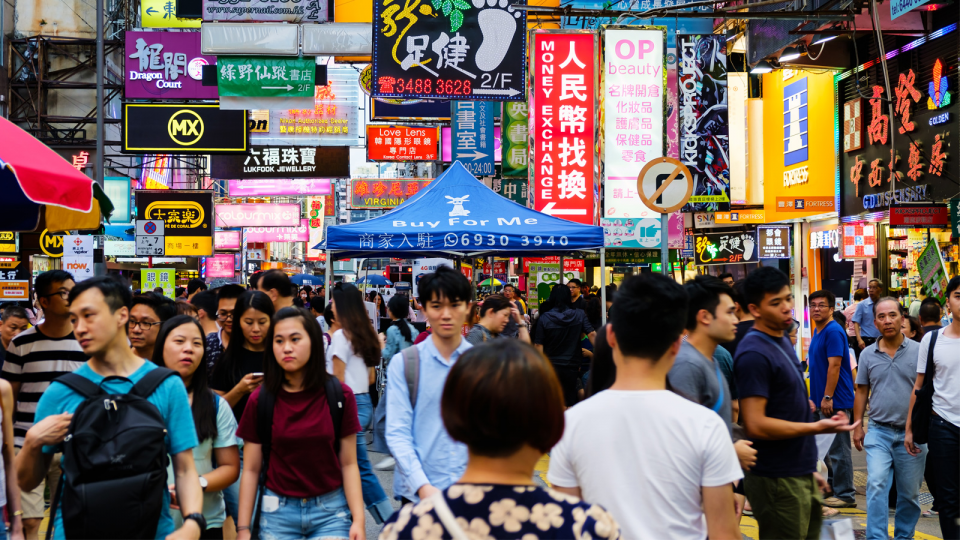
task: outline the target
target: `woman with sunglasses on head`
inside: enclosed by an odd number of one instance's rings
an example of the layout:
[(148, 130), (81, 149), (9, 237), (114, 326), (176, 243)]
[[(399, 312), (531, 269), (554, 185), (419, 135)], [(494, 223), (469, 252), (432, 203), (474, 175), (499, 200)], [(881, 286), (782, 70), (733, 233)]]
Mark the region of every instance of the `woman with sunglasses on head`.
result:
[[(226, 517), (223, 491), (233, 484), (239, 476), (239, 455), (235, 435), (237, 424), (232, 412), (226, 401), (209, 389), (207, 382), (207, 372), (204, 365), (205, 349), (203, 329), (199, 322), (187, 315), (178, 315), (166, 322), (160, 329), (152, 361), (159, 366), (168, 368), (179, 373), (188, 393), (194, 422), (200, 444), (192, 450), (203, 495), (203, 514), (208, 526), (201, 535), (201, 539), (223, 539), (223, 523)], [(173, 484), (173, 468), (168, 464), (168, 481), (171, 485), (171, 513), (175, 521), (181, 519)]]
[[(357, 434), (361, 429), (357, 417), (356, 401), (353, 392), (326, 372), (321, 330), (315, 319), (304, 309), (289, 307), (277, 312), (268, 334), (264, 384), (252, 394), (239, 426), (238, 435), (245, 440), (244, 453), (245, 468), (241, 479), (238, 540), (248, 540), (253, 534), (252, 528), (259, 528), (257, 537), (282, 539), (309, 538), (365, 540), (364, 511), (360, 475), (356, 458)], [(265, 462), (264, 443), (259, 433), (270, 433), (269, 453)], [(271, 401), (274, 409), (270, 418), (259, 417)], [(342, 411), (331, 410), (329, 401), (342, 403)], [(264, 485), (259, 489), (261, 472), (266, 467)], [(337, 417), (340, 422), (339, 433), (335, 433)], [(343, 394), (327, 396), (330, 391)]]

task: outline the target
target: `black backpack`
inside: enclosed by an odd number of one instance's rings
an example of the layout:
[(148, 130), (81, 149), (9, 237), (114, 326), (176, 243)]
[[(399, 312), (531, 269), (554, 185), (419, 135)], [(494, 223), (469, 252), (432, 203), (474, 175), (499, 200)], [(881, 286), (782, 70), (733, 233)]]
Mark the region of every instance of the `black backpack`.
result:
[[(257, 435), (260, 440), (262, 456), (262, 464), (259, 477), (256, 508), (251, 527), (251, 538), (260, 539), (260, 521), (262, 502), (266, 481), (270, 455), (272, 447), (272, 432), (275, 401), (276, 397), (263, 386), (261, 386), (257, 404)], [(334, 376), (330, 375), (326, 379), (324, 389), (334, 429), (334, 446), (335, 452), (339, 453), (340, 447), (340, 436), (344, 410), (343, 409), (344, 394), (340, 381)]]
[[(108, 394), (98, 385), (86, 378), (73, 373), (60, 376), (56, 381), (69, 387), (86, 398), (75, 410), (63, 448), (62, 477), (51, 508), (51, 516), (55, 516), (59, 505), (62, 509), (64, 537), (70, 539), (155, 539), (161, 512), (168, 511), (163, 504), (163, 495), (167, 487), (167, 450), (165, 442), (167, 427), (158, 407), (146, 400), (166, 378), (177, 375), (175, 371), (158, 367), (146, 373), (127, 394)], [(51, 538), (52, 526), (47, 529), (47, 540)]]

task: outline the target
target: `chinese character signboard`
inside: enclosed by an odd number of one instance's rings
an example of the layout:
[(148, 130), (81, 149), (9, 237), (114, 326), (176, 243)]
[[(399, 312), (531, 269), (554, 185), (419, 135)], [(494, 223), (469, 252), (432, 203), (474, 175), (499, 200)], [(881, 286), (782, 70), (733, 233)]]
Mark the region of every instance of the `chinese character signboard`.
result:
[(17, 232), (9, 231), (0, 231), (0, 253), (19, 253), (19, 238)]
[(251, 144), (258, 145), (337, 146), (361, 146), (361, 92), (355, 71), (350, 68), (328, 67), (328, 85), (314, 87), (314, 109), (305, 109), (258, 111), (266, 114), (267, 120), (263, 125), (264, 130), (251, 130)]
[(923, 284), (929, 296), (936, 298), (944, 305), (946, 298), (946, 287), (949, 279), (937, 240), (933, 239), (924, 249), (917, 258), (917, 269)]
[(299, 204), (267, 204), (246, 203), (242, 204), (216, 204), (216, 223), (218, 227), (297, 227), (300, 223), (300, 209)]
[(247, 227), (244, 232), (247, 233), (247, 242), (308, 242), (309, 219), (301, 219), (299, 226), (287, 227)]
[[(452, 140), (452, 127), (442, 126), (440, 131), (441, 135), (440, 139), (441, 143), (441, 161), (449, 163), (453, 161)], [(493, 155), (495, 163), (501, 163), (501, 156), (502, 152), (501, 143), (501, 126), (495, 126), (493, 130), (494, 136), (494, 146)]]
[(520, 179), (513, 179), (509, 178), (501, 179), (495, 178), (492, 182), (492, 187), (494, 192), (523, 206), (528, 207), (529, 200), (528, 189), (528, 181), (526, 178)]
[(601, 218), (600, 223), (604, 230), (604, 247), (656, 248), (660, 247), (662, 235), (661, 222), (659, 218)]
[(436, 161), (438, 156), (439, 127), (391, 126), (367, 126), (367, 145), (368, 157), (369, 161)]
[(397, 207), (429, 184), (433, 180), (427, 179), (369, 179), (360, 178), (350, 180), (349, 189), (349, 209), (388, 209)]
[(258, 57), (236, 56), (218, 56), (217, 61), (218, 86), (219, 96), (249, 97), (312, 97), (315, 92), (315, 77), (316, 65), (313, 57)]
[(176, 8), (177, 0), (141, 0), (140, 4), (141, 16), (141, 26), (145, 28), (194, 28), (199, 29), (202, 22), (198, 19), (177, 18), (176, 13)]
[(228, 180), (228, 192), (230, 197), (245, 197), (278, 196), (326, 195), (331, 193), (331, 180), (324, 178), (315, 179), (254, 180)]
[[(522, 259), (523, 269), (523, 273), (529, 273), (531, 264), (557, 264), (559, 269), (560, 256), (546, 256), (548, 257), (530, 258), (526, 257)], [(585, 264), (583, 259), (564, 258), (564, 271), (578, 271), (584, 274), (585, 270)]]
[[(659, 263), (661, 260), (661, 251), (657, 249), (607, 249), (605, 255), (605, 261), (607, 265), (646, 265)], [(679, 262), (679, 250), (670, 250), (669, 255), (671, 262)], [(599, 259), (599, 255), (591, 255), (586, 258), (594, 260)]]
[(214, 237), (214, 246), (217, 251), (223, 250), (226, 251), (238, 251), (241, 247), (241, 231), (237, 230), (216, 230)]
[(699, 265), (740, 264), (753, 262), (757, 260), (757, 246), (756, 231), (748, 232), (721, 233), (711, 234), (700, 234), (695, 236), (695, 263)]
[[(882, 83), (860, 89), (866, 95), (860, 116), (863, 129), (862, 148), (840, 153), (840, 216), (855, 216), (868, 212), (880, 212), (902, 204), (939, 202), (956, 193), (956, 180), (960, 175), (956, 147), (958, 100), (954, 99), (957, 63), (956, 55), (937, 56), (945, 44), (939, 40), (956, 39), (953, 32), (905, 44), (895, 55), (910, 55), (907, 62), (891, 58), (890, 84), (893, 95), (888, 96)], [(858, 75), (852, 70), (835, 77), (838, 95), (854, 95)], [(893, 102), (892, 116), (887, 99)], [(897, 136), (889, 137), (892, 129)]]
[(912, 205), (910, 206), (891, 206), (889, 215), (891, 227), (926, 228), (946, 228), (950, 225), (949, 210), (948, 205)]
[(727, 211), (730, 207), (729, 128), (728, 119), (726, 38), (722, 35), (677, 35), (678, 48), (680, 158), (694, 176), (694, 192), (682, 212)]
[(788, 259), (791, 257), (790, 236), (790, 226), (770, 226), (762, 225), (758, 227), (759, 259)]
[(525, 80), (526, 30), (526, 12), (514, 9), (508, 2), (482, 2), (478, 0), (374, 0), (372, 92), (373, 97), (426, 99), (433, 98), (463, 100), (523, 100)]
[(123, 108), (123, 128), (122, 132), (123, 152), (137, 154), (171, 152), (179, 154), (199, 154), (242, 153), (248, 151), (247, 140), (248, 123), (245, 110), (222, 110), (216, 105), (180, 105), (133, 103), (124, 103)]
[(164, 222), (164, 230), (165, 256), (207, 256), (213, 254), (214, 223), (213, 218), (213, 192), (201, 190), (137, 190), (135, 194), (137, 213), (136, 220), (158, 220)]
[(664, 119), (667, 95), (665, 67), (665, 27), (629, 27), (605, 26), (603, 34), (604, 47), (601, 68), (603, 86), (601, 114), (604, 132), (602, 156), (603, 164), (605, 217), (613, 219), (632, 218), (635, 223), (641, 217), (655, 216), (643, 203), (636, 191), (637, 176), (649, 160), (665, 156), (666, 135)]
[(0, 263), (0, 298), (6, 301), (30, 301), (29, 289), (30, 271), (29, 262), (25, 261), (6, 261)]
[(219, 253), (211, 257), (205, 258), (206, 268), (206, 277), (210, 279), (215, 278), (233, 278), (235, 274), (236, 254), (223, 254)]
[(528, 102), (505, 102), (502, 107), (501, 124), (501, 148), (501, 177), (521, 177), (525, 179), (529, 176), (527, 163), (528, 157)]
[(211, 177), (218, 179), (321, 178), (349, 177), (349, 147), (326, 147), (266, 146), (253, 145), (244, 155), (234, 156), (212, 156), (211, 161)]
[(332, 212), (332, 197), (323, 197), (311, 196), (307, 198), (307, 210), (309, 233), (308, 232), (307, 255), (306, 260), (320, 260), (324, 254), (321, 250), (314, 249), (312, 248), (323, 241), (324, 225), (324, 216), (327, 215), (326, 207), (330, 198), (329, 202)]
[(283, 0), (279, 3), (275, 0), (245, 0), (238, 5), (237, 0), (203, 0), (202, 17), (204, 21), (218, 21), (241, 22), (247, 21), (266, 22), (290, 22), (294, 23), (307, 22), (324, 23), (328, 18), (328, 0)]
[(470, 173), (476, 176), (492, 176), (494, 172), (494, 127), (493, 123), (495, 103), (486, 101), (451, 101), (451, 134), (452, 160), (461, 162)]
[(158, 287), (163, 288), (163, 295), (173, 300), (175, 291), (175, 286), (174, 269), (141, 268), (140, 290), (145, 291), (152, 291)]
[(876, 225), (872, 223), (848, 223), (842, 225), (842, 257), (846, 259), (861, 258), (873, 258), (877, 256), (877, 246)]
[(125, 98), (148, 99), (218, 99), (217, 87), (206, 87), (201, 84), (202, 66), (216, 63), (216, 57), (201, 55), (200, 32), (154, 32), (126, 31), (125, 36), (124, 71), (125, 77), (124, 94)]
[(543, 213), (585, 224), (593, 224), (595, 211), (596, 155), (597, 35), (589, 32), (557, 32), (531, 31), (530, 69), (529, 120), (533, 130), (531, 156), (532, 170), (531, 181), (534, 191), (534, 208)]

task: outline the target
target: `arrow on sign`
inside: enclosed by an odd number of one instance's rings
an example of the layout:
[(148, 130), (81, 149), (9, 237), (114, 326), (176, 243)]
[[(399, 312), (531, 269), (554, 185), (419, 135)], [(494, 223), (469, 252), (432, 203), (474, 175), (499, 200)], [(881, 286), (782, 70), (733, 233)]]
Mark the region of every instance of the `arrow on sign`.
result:
[(293, 89), (294, 88), (290, 85), (286, 85), (288, 86), (270, 87), (266, 86), (260, 88), (264, 89), (277, 89), (289, 91)]
[(516, 88), (508, 90), (481, 89), (473, 89), (472, 94), (488, 95), (497, 95), (514, 96), (520, 93)]
[(484, 158), (489, 154), (482, 153), (475, 149), (473, 153), (458, 153), (456, 158), (467, 157), (472, 157), (473, 161)]
[(556, 203), (550, 201), (540, 212), (550, 215), (586, 215), (588, 211), (584, 208), (576, 209), (556, 209), (555, 207)]
[(156, 8), (150, 7), (146, 10), (146, 14), (151, 15), (160, 13), (155, 9)]

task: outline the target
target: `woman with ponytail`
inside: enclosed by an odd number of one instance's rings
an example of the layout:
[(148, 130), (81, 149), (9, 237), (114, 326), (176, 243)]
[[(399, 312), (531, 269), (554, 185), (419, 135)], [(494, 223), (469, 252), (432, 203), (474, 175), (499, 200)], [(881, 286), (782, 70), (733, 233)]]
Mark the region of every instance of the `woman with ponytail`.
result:
[(386, 330), (386, 340), (381, 355), (386, 365), (395, 354), (413, 345), (413, 341), (418, 333), (415, 327), (406, 319), (409, 313), (409, 301), (405, 295), (394, 295), (388, 303), (388, 312), (394, 323)]

